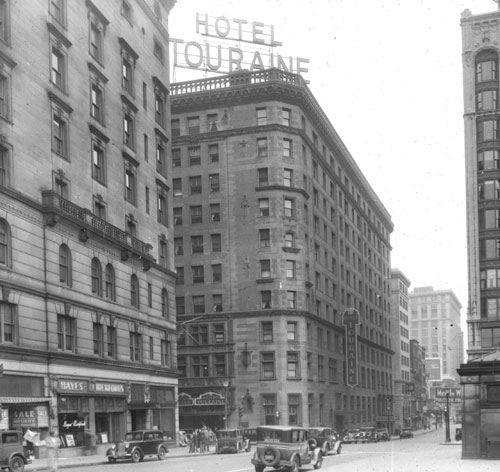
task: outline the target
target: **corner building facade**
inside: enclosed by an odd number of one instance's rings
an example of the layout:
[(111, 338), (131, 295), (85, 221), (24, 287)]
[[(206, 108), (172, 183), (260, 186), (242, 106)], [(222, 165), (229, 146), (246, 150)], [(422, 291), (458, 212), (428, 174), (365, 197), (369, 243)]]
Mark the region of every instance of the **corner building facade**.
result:
[(0, 380), (1, 428), (38, 431), (43, 439), (50, 429), (58, 431), (62, 444), (61, 454), (78, 454), (85, 443), (85, 431), (93, 433), (97, 445), (119, 440), (128, 429), (156, 427), (175, 439), (176, 425), (176, 331), (171, 213), (167, 211), (171, 183), (165, 162), (170, 138), (167, 18), (173, 2), (80, 0), (31, 1), (28, 10), (24, 2), (1, 0), (0, 7), (0, 362), (2, 369)]
[(462, 39), (464, 101), (464, 120), (466, 171), (469, 293), (467, 323), (468, 327), (468, 362), (459, 368), (463, 399), (463, 432), (462, 457), (469, 458), (490, 456), (498, 444), (491, 440), (500, 435), (500, 277), (500, 226), (497, 219), (500, 214), (500, 109), (498, 103), (499, 88), (500, 20), (500, 11), (476, 15), (465, 9), (461, 17)]
[[(273, 69), (256, 72), (239, 71), (226, 76), (171, 84), (174, 240), (177, 276), (176, 301), (179, 330), (179, 410), (180, 428), (236, 426), (254, 427), (260, 424), (330, 425), (340, 430), (368, 425), (386, 425), (385, 399), (392, 383), (392, 354), (390, 307), (390, 234), (393, 229), (391, 219), (302, 78), (292, 73)], [(357, 328), (358, 350), (358, 385), (347, 387), (343, 312), (348, 308), (357, 308), (361, 319)]]

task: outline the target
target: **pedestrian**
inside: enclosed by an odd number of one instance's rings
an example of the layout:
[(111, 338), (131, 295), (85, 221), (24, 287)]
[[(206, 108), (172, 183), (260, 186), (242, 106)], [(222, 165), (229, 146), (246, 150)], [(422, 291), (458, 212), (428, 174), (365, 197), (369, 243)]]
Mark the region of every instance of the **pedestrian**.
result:
[(46, 437), (45, 443), (46, 443), (49, 461), (50, 472), (57, 472), (58, 466), (58, 459), (59, 449), (61, 442), (56, 431), (52, 430), (47, 438)]

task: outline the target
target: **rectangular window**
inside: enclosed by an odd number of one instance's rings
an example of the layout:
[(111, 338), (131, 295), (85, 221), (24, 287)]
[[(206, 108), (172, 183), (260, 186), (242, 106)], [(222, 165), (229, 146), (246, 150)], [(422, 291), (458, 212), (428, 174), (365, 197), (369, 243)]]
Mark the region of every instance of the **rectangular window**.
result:
[(216, 355), (214, 358), (215, 375), (218, 377), (224, 377), (227, 375), (226, 370), (226, 363), (225, 356), (223, 355)]
[(167, 340), (161, 340), (160, 349), (160, 357), (161, 365), (164, 366), (170, 366), (171, 362), (171, 343)]
[(92, 175), (93, 179), (103, 184), (107, 183), (106, 182), (106, 176), (105, 153), (103, 147), (94, 141), (92, 144)]
[(204, 283), (204, 267), (205, 266), (202, 265), (198, 266), (192, 266), (192, 280), (193, 284), (200, 283)]
[(193, 377), (199, 378), (204, 377), (209, 377), (209, 365), (208, 356), (192, 356)]
[(66, 87), (66, 57), (62, 51), (58, 48), (56, 46), (52, 46), (51, 55), (51, 82), (55, 85), (60, 89), (64, 91)]
[(185, 298), (183, 297), (176, 297), (176, 313), (179, 314), (184, 314), (186, 313), (185, 308)]
[(200, 133), (200, 121), (199, 116), (195, 116), (197, 117), (188, 117), (188, 134), (191, 135), (196, 135)]
[(166, 109), (165, 100), (163, 92), (159, 91), (155, 94), (155, 120), (160, 126), (164, 127), (165, 125), (165, 121)]
[(136, 177), (135, 170), (130, 167), (126, 167), (125, 172), (125, 199), (130, 202), (134, 204), (136, 203)]
[(222, 324), (218, 324), (214, 325), (214, 344), (224, 344), (225, 342), (225, 332), (224, 325)]
[(142, 362), (142, 336), (138, 333), (130, 332), (129, 342), (130, 352), (130, 360), (134, 362)]
[(50, 14), (53, 19), (58, 22), (61, 26), (65, 27), (65, 20), (66, 16), (65, 11), (65, 0), (50, 0)]
[(183, 216), (182, 207), (175, 207), (173, 210), (174, 226), (179, 226), (183, 224)]
[(91, 22), (90, 29), (90, 55), (96, 60), (102, 64), (103, 52), (103, 35), (101, 30), (98, 24)]
[(201, 194), (202, 192), (202, 183), (201, 176), (191, 176), (193, 177), (189, 177), (190, 191), (190, 195)]
[(261, 260), (260, 263), (260, 278), (270, 278), (271, 276), (271, 265), (270, 260)]
[(262, 217), (267, 217), (270, 215), (269, 208), (269, 199), (265, 198), (266, 199), (260, 199), (258, 200), (259, 208), (259, 216)]
[(189, 158), (189, 165), (191, 166), (196, 165), (200, 165), (201, 163), (201, 158), (200, 149), (199, 145), (194, 147), (190, 147), (188, 148)]
[(52, 131), (52, 150), (56, 153), (63, 157), (67, 157), (68, 153), (67, 136), (68, 136), (67, 127), (67, 122), (59, 115), (53, 112)]
[(273, 322), (267, 322), (267, 321), (261, 323), (261, 341), (264, 343), (273, 343), (274, 340), (273, 335)]
[(207, 128), (208, 132), (217, 132), (218, 130), (217, 124), (217, 120), (218, 116), (217, 113), (207, 114)]
[(282, 125), (287, 126), (287, 127), (291, 126), (291, 110), (286, 108), (283, 108), (282, 111)]
[(220, 264), (214, 264), (210, 267), (212, 267), (212, 282), (214, 283), (218, 283), (222, 281), (222, 265)]
[(205, 303), (204, 296), (194, 296), (192, 297), (193, 303), (193, 312), (196, 313), (204, 313), (205, 311)]
[(299, 364), (300, 357), (298, 352), (288, 352), (287, 355), (287, 378), (290, 379), (300, 379)]
[(293, 187), (293, 170), (291, 169), (284, 169), (283, 180), (284, 178), (284, 186), (289, 187)]
[(256, 112), (257, 114), (257, 125), (259, 126), (266, 125), (267, 123), (267, 109), (265, 108), (257, 108)]
[(168, 175), (167, 174), (167, 162), (166, 149), (165, 145), (162, 140), (157, 142), (156, 151), (156, 169), (158, 173), (164, 176)]
[(93, 82), (91, 86), (91, 117), (102, 123), (103, 123), (104, 119), (104, 115), (103, 113), (104, 109), (103, 102), (103, 90), (98, 84)]
[(106, 342), (107, 347), (106, 345), (107, 356), (112, 358), (116, 358), (116, 328), (108, 326), (107, 325)]
[(134, 127), (134, 116), (130, 112), (125, 112), (123, 118), (123, 140), (124, 144), (128, 146), (129, 148), (134, 149), (135, 147), (135, 141), (134, 136), (135, 138)]
[(58, 315), (57, 319), (58, 327), (58, 349), (65, 351), (74, 351), (75, 347), (75, 320), (68, 316)]
[(184, 268), (182, 267), (176, 267), (176, 285), (184, 285)]
[(172, 137), (175, 137), (180, 136), (180, 120), (178, 119), (172, 119), (171, 122), (171, 131)]
[(294, 200), (285, 197), (284, 202), (284, 216), (290, 218), (294, 218), (295, 216)]
[(487, 150), (478, 152), (478, 171), (489, 170), (495, 170), (500, 169), (500, 159), (498, 150)]
[(204, 222), (203, 221), (202, 214), (202, 206), (191, 206), (190, 209), (191, 224), (195, 224)]
[(498, 108), (498, 101), (497, 90), (487, 90), (481, 91), (476, 93), (477, 110), (480, 111), (494, 110)]
[(258, 138), (257, 141), (257, 156), (260, 157), (267, 157), (268, 155), (268, 139), (266, 138)]
[(182, 255), (184, 254), (183, 247), (183, 238), (181, 237), (175, 237), (174, 240), (174, 249), (175, 255)]
[(182, 191), (182, 182), (181, 178), (173, 178), (172, 181), (173, 193), (174, 197), (182, 196), (183, 192)]
[(262, 247), (269, 247), (270, 245), (270, 230), (268, 229), (260, 229), (259, 232), (259, 246)]
[(271, 291), (261, 291), (261, 305), (263, 309), (270, 309), (271, 307)]
[(218, 203), (214, 204), (210, 204), (210, 209), (211, 221), (214, 222), (220, 222), (221, 219), (220, 214), (220, 204)]
[[(15, 305), (3, 302), (0, 302), (0, 344), (5, 343), (14, 343), (16, 334), (15, 325)], [(0, 243), (0, 254), (2, 252)], [(1, 261), (1, 254), (0, 259)], [(0, 236), (1, 239), (1, 233)]]
[(219, 178), (219, 174), (211, 174), (209, 175), (210, 189), (212, 193), (216, 193), (220, 191), (220, 185)]
[(287, 340), (289, 341), (293, 341), (297, 340), (297, 323), (295, 322), (287, 322), (287, 328), (286, 326), (287, 332)]
[(132, 62), (126, 54), (122, 54), (122, 88), (132, 95), (133, 95), (133, 67)]
[(296, 277), (296, 261), (292, 260), (286, 260), (286, 278), (289, 279), (295, 279)]
[(194, 254), (203, 253), (204, 245), (203, 241), (203, 237), (202, 235), (198, 235), (196, 236), (192, 236), (191, 238), (192, 252)]
[(481, 142), (493, 140), (499, 140), (499, 134), (498, 119), (486, 119), (488, 120), (479, 121), (477, 124), (477, 141)]
[(211, 244), (212, 252), (215, 253), (221, 252), (221, 234), (212, 234), (211, 237)]
[(495, 81), (498, 79), (497, 72), (497, 60), (488, 60), (486, 61), (478, 62), (476, 65), (476, 82), (479, 83), (487, 81)]
[(297, 293), (294, 291), (287, 291), (287, 304), (288, 308), (292, 309), (296, 309), (297, 307)]
[(169, 266), (168, 265), (168, 254), (167, 241), (160, 238), (159, 239), (159, 262), (160, 266), (165, 267)]
[(172, 166), (175, 167), (181, 167), (181, 150), (179, 149), (172, 149)]
[(283, 151), (282, 156), (285, 158), (291, 158), (293, 157), (292, 146), (292, 140), (288, 139), (283, 139)]
[(222, 312), (223, 310), (223, 299), (222, 294), (214, 294), (212, 295), (212, 299), (213, 311), (216, 312)]
[(10, 88), (9, 81), (8, 77), (0, 73), (0, 116), (6, 119), (10, 119)]
[(219, 145), (217, 144), (209, 144), (208, 149), (209, 156), (211, 164), (212, 163), (220, 162), (219, 161)]
[(288, 425), (301, 425), (302, 422), (301, 417), (301, 396), (298, 394), (288, 394)]
[(268, 168), (261, 168), (257, 170), (258, 174), (258, 186), (266, 186), (269, 184), (268, 175)]
[(273, 351), (266, 353), (261, 353), (261, 357), (262, 379), (265, 380), (271, 380), (275, 379), (275, 360)]
[(100, 357), (103, 357), (104, 349), (103, 326), (102, 324), (98, 323), (93, 323), (93, 350), (94, 354)]
[(158, 191), (157, 200), (157, 222), (167, 227), (168, 218), (167, 203), (167, 199), (166, 194), (163, 189)]

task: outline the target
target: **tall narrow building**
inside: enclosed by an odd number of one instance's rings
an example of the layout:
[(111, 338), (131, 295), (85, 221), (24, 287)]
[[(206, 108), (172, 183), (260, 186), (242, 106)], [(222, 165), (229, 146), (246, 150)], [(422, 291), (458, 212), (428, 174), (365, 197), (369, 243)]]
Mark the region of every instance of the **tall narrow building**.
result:
[(126, 430), (156, 427), (175, 439), (177, 387), (172, 218), (168, 210), (171, 182), (166, 159), (170, 138), (170, 125), (167, 18), (174, 1), (132, 0), (60, 0), (25, 2), (0, 0), (0, 380), (1, 427), (39, 432), (42, 438), (52, 429), (59, 431), (63, 449), (83, 450), (85, 429), (94, 433), (98, 445), (122, 438)]
[(468, 362), (460, 370), (464, 401), (463, 408), (463, 439), (462, 456), (468, 458), (487, 456), (489, 451), (488, 437), (498, 434), (497, 421), (491, 420), (500, 416), (500, 395), (498, 387), (500, 380), (500, 215), (500, 146), (499, 70), (500, 11), (474, 15), (466, 9), (461, 17), (463, 69), (465, 153), (466, 171), (469, 298), (467, 309), (468, 341)]
[[(392, 345), (390, 311), (390, 235), (394, 227), (388, 214), (301, 76), (276, 69), (257, 71), (241, 71), (225, 76), (172, 84), (171, 93), (172, 113), (173, 207), (177, 280), (176, 302), (179, 325), (179, 411), (181, 427), (240, 425), (252, 428), (259, 424), (331, 425), (339, 431), (353, 427), (387, 424), (385, 401), (392, 382)], [(347, 338), (343, 315), (347, 308), (354, 317), (346, 320), (353, 329)], [(347, 365), (346, 346), (351, 354)]]

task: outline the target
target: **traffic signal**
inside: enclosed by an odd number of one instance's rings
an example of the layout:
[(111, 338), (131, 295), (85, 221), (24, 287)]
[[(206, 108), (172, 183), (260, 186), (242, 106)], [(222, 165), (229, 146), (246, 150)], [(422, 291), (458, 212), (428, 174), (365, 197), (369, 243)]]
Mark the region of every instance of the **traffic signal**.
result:
[(243, 415), (243, 407), (239, 407), (239, 417), (241, 418)]
[(278, 420), (280, 417), (280, 411), (278, 410), (276, 410), (275, 415)]

